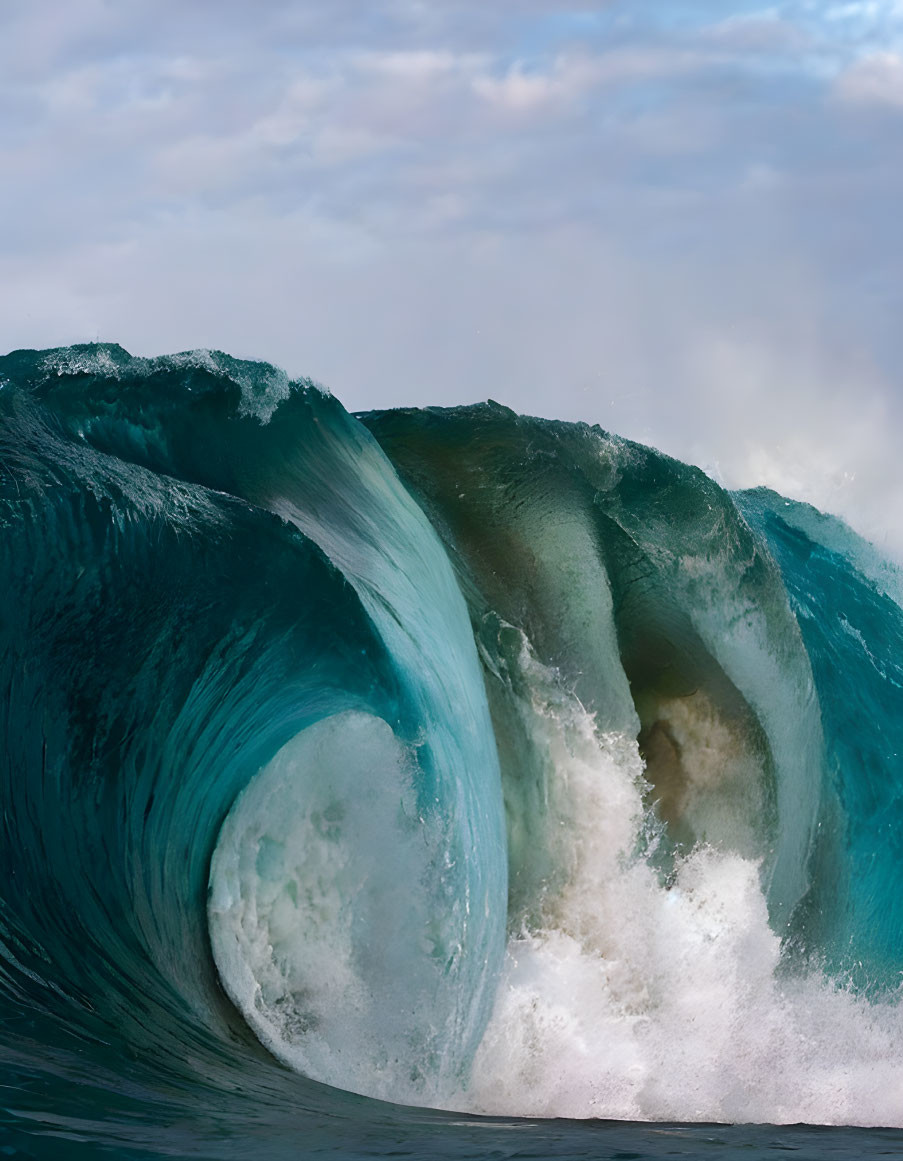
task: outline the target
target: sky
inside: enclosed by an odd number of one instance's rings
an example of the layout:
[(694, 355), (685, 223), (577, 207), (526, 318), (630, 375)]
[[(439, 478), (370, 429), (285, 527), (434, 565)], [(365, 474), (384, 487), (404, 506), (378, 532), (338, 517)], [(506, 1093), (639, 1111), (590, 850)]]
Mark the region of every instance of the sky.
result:
[(903, 0), (788, 0), (770, 5), (724, 0), (5, 0), (0, 7), (0, 350), (111, 340), (142, 356), (206, 347), (268, 361), (327, 385), (349, 409), (496, 400), (523, 412), (592, 422), (699, 464), (729, 487), (763, 483), (836, 512), (903, 559), (903, 458), (896, 448), (903, 424)]

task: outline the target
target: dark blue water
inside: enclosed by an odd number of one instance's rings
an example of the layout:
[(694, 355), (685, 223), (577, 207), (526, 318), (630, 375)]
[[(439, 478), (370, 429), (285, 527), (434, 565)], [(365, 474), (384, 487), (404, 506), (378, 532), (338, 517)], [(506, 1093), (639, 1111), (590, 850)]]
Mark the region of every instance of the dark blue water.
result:
[(903, 618), (899, 572), (836, 520), (762, 490), (730, 496), (697, 470), (588, 426), (526, 419), (497, 406), (348, 415), (335, 399), (270, 367), (205, 352), (147, 361), (97, 345), (0, 358), (0, 731), (0, 1150), (10, 1157), (435, 1157), (903, 1156), (903, 1126), (902, 895)]

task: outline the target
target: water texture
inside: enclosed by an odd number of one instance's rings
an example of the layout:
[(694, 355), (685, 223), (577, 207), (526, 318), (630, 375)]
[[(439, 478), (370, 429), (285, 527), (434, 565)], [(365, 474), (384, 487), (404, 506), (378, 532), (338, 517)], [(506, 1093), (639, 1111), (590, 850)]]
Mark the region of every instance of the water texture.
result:
[(472, 1157), (903, 1156), (903, 907), (899, 869), (903, 864), (903, 585), (898, 570), (837, 520), (764, 490), (729, 495), (698, 470), (592, 427), (521, 417), (497, 405), (349, 415), (328, 392), (269, 367), (206, 351), (142, 360), (106, 343), (0, 357), (0, 615), (0, 1148), (10, 1157)]

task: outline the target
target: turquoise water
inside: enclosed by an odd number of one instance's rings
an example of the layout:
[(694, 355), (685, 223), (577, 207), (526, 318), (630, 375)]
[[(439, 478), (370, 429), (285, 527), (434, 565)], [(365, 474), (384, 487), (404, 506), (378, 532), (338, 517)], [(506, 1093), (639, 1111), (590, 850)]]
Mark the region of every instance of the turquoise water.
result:
[(326, 392), (268, 367), (205, 351), (146, 361), (106, 344), (0, 358), (0, 525), (2, 529), (0, 847), (0, 1145), (9, 1156), (663, 1157), (903, 1155), (903, 1117), (903, 907), (901, 896), (903, 617), (899, 571), (837, 520), (763, 490), (728, 495), (700, 471), (592, 427), (519, 417), (499, 405), (350, 415)]

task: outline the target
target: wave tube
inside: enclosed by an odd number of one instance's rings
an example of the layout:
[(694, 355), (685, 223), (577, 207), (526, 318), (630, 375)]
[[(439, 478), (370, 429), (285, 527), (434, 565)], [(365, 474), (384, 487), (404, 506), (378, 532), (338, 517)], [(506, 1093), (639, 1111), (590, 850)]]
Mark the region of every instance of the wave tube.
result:
[[(212, 946), (221, 982), (238, 1008), (284, 1058), (305, 1058), (308, 1076), (352, 1089), (431, 1103), (467, 1066), (485, 1025), (503, 947), (506, 877), (498, 769), (478, 665), (464, 606), (439, 542), (373, 442), (332, 400), (307, 384), (269, 414), (271, 384), (242, 378), (256, 370), (206, 357), (146, 363), (108, 349), (17, 358), (21, 386), (3, 388), (7, 447), (21, 474), (7, 477), (8, 573), (7, 693), (9, 873), (3, 916), (24, 988), (53, 1010), (70, 999), (143, 1053), (193, 1036), (228, 1038), (235, 1017), (225, 1016), (207, 933), (206, 885), (213, 861)], [(252, 893), (259, 874), (273, 876), (277, 844), (304, 841), (301, 817), (321, 805), (323, 839), (343, 865), (348, 897), (332, 918), (319, 915), (319, 944), (345, 957), (313, 970), (305, 940), (275, 950), (281, 986), (247, 981), (262, 965), (234, 911), (249, 899), (228, 901), (229, 886)], [(351, 993), (317, 990), (326, 972), (357, 981), (354, 1051), (326, 1008)], [(409, 1014), (387, 1036), (387, 995), (405, 996)], [(397, 890), (361, 889), (377, 866), (387, 876), (390, 850)], [(251, 876), (229, 870), (250, 842), (256, 852)], [(283, 830), (288, 805), (299, 809), (298, 830)], [(290, 881), (282, 884), (283, 922), (290, 923)], [(240, 827), (253, 802), (254, 836)], [(312, 915), (297, 897), (295, 922)]]

